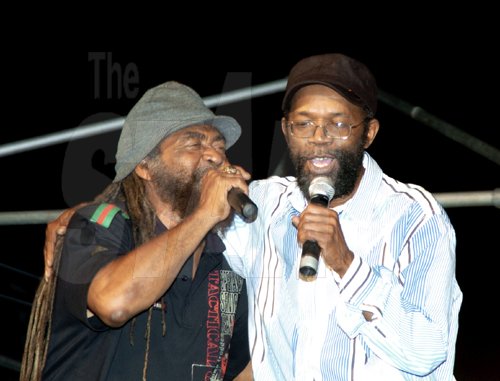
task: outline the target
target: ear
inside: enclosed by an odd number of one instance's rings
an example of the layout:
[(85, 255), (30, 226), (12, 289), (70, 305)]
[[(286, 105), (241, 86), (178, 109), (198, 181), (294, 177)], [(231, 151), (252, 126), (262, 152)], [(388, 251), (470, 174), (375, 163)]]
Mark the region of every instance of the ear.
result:
[(286, 118), (284, 117), (282, 117), (281, 122), (281, 126), (282, 132), (284, 136), (285, 140), (288, 145), (289, 142), (289, 134), (288, 136), (289, 131), (286, 125)]
[(134, 171), (136, 174), (136, 175), (145, 180), (151, 180), (151, 177), (147, 161), (146, 160), (142, 160), (135, 168)]
[(364, 146), (366, 150), (372, 143), (374, 141), (379, 129), (379, 121), (376, 119), (371, 119), (369, 122), (366, 142)]

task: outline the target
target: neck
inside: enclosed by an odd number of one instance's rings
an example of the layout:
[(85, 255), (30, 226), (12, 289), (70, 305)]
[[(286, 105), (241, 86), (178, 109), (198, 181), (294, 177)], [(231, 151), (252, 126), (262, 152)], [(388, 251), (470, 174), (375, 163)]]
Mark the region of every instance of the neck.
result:
[(171, 229), (180, 223), (182, 219), (179, 212), (175, 211), (172, 204), (168, 203), (162, 201), (150, 183), (146, 183), (146, 195), (156, 214), (159, 220), (169, 229)]
[(361, 167), (360, 171), (358, 176), (353, 190), (348, 194), (344, 196), (338, 198), (334, 198), (329, 204), (329, 208), (333, 208), (337, 206), (341, 205), (345, 203), (352, 198), (357, 191), (358, 188), (361, 182), (361, 180), (365, 171), (365, 167)]
[[(180, 223), (182, 219), (178, 212), (174, 210), (173, 206), (169, 203), (163, 202), (151, 184), (147, 182), (146, 187), (146, 196), (151, 204), (158, 218), (169, 231)], [(204, 238), (199, 244), (193, 253), (193, 258), (192, 277), (194, 278), (197, 270), (202, 253), (206, 243)]]

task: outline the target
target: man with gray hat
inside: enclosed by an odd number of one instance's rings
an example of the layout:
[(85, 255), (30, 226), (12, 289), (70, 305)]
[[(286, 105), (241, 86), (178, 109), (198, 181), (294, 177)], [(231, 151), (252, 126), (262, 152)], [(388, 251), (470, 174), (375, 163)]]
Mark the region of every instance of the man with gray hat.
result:
[[(246, 192), (249, 173), (228, 164), (225, 152), (240, 137), (240, 125), (231, 117), (214, 115), (192, 89), (175, 82), (168, 82), (147, 91), (128, 114), (121, 133), (117, 151), (116, 176), (113, 182), (94, 202), (79, 209), (71, 219), (61, 248), (56, 253), (54, 264), (56, 276), (42, 282), (36, 296), (28, 332), (21, 374), (21, 380), (111, 380), (220, 380), (233, 379), (244, 370), (249, 362), (247, 327), (247, 301), (245, 280), (232, 271), (222, 254), (224, 247), (219, 237), (212, 232), (232, 216), (227, 199), (228, 192), (236, 187)], [(238, 379), (247, 379), (243, 373)]]
[(255, 380), (377, 380), (384, 381), (407, 380), (453, 380), (455, 347), (462, 294), (455, 277), (455, 232), (445, 212), (428, 191), (416, 185), (402, 183), (387, 176), (366, 151), (377, 135), (380, 123), (375, 117), (377, 105), (377, 85), (366, 65), (342, 54), (325, 54), (305, 58), (294, 66), (289, 75), (282, 106), (284, 115), (280, 124), (298, 177), (275, 177), (250, 183), (250, 196), (259, 208), (259, 218), (251, 225), (238, 220), (225, 234), (226, 256), (233, 269), (247, 280), (250, 313), (249, 336)]

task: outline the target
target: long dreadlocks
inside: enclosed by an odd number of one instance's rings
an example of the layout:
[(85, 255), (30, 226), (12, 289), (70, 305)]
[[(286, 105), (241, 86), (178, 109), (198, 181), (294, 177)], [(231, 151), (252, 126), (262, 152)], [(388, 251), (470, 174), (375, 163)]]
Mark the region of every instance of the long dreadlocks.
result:
[[(54, 299), (57, 282), (63, 238), (58, 236), (54, 250), (53, 275), (48, 281), (42, 280), (36, 292), (30, 317), (21, 368), (20, 381), (40, 381), (45, 364), (50, 337)], [(134, 240), (137, 247), (153, 237), (156, 220), (156, 215), (145, 194), (145, 187), (143, 181), (133, 172), (120, 182), (112, 183), (99, 195), (95, 198), (95, 202), (110, 202), (121, 201), (125, 204), (132, 223)], [(143, 371), (143, 380), (147, 379), (147, 372), (150, 340), (152, 307), (149, 308), (145, 337), (147, 339)], [(162, 318), (162, 331), (164, 336), (166, 331), (165, 311)], [(133, 345), (133, 334), (135, 317), (131, 325), (131, 345)], [(156, 149), (148, 157), (156, 156)]]

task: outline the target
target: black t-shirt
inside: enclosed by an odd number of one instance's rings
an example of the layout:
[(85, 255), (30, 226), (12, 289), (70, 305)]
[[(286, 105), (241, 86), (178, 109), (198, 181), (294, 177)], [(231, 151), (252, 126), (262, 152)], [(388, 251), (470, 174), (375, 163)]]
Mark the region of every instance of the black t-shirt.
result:
[[(42, 380), (142, 380), (146, 351), (146, 329), (149, 311), (144, 311), (120, 328), (108, 328), (97, 316), (87, 318), (87, 294), (91, 281), (99, 269), (118, 257), (131, 251), (134, 246), (130, 221), (127, 215), (112, 205), (103, 204), (88, 206), (79, 210), (72, 219), (66, 234), (58, 276), (48, 355)], [(150, 324), (150, 339), (147, 362), (147, 380), (223, 380), (230, 380), (243, 370), (250, 359), (248, 343), (247, 320), (247, 297), (244, 279), (233, 272), (223, 256), (224, 245), (216, 235), (210, 233), (195, 276), (192, 280), (192, 258), (188, 260), (163, 298), (165, 304), (159, 302), (153, 307)], [(163, 316), (165, 320), (165, 336), (162, 331), (162, 320)], [(161, 224), (160, 230), (166, 230)]]

